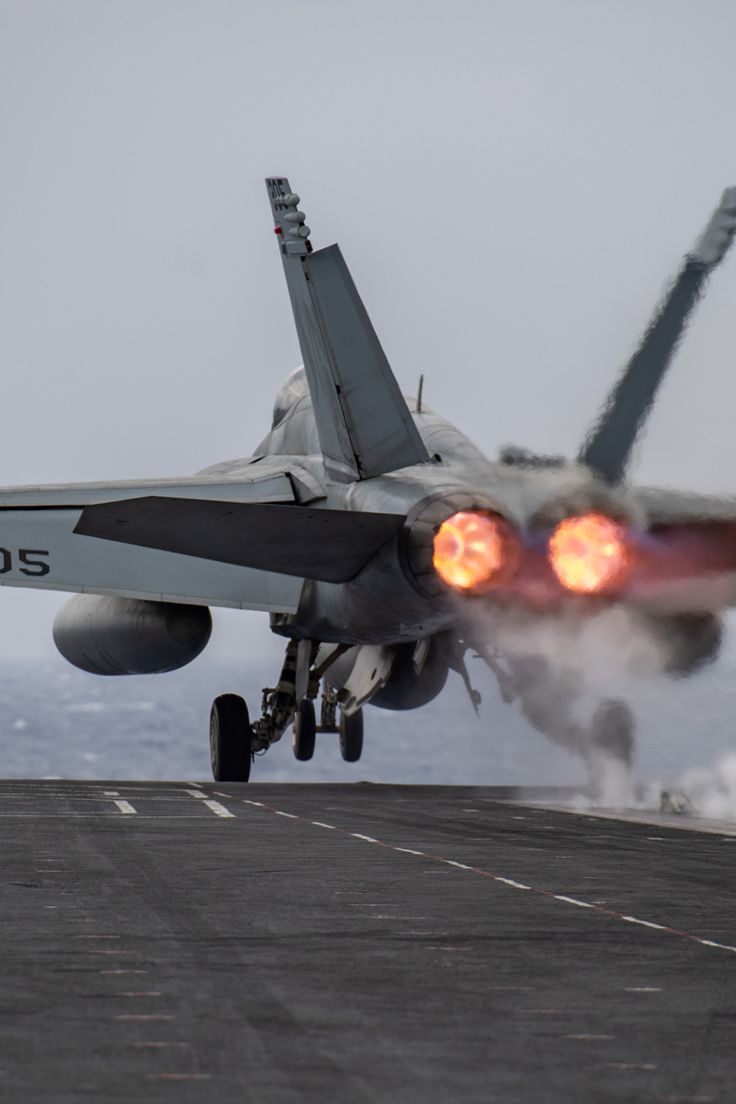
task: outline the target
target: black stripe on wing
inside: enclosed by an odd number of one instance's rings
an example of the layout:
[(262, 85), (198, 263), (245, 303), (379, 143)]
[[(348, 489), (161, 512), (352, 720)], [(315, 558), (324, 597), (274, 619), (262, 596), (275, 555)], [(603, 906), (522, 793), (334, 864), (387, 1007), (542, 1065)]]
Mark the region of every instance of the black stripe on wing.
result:
[(278, 504), (252, 504), (221, 501), (151, 496), (93, 505), (84, 508), (74, 531), (78, 534), (272, 572), (335, 583), (347, 582), (355, 578), (373, 555), (402, 528), (405, 520), (402, 515), (322, 509)]

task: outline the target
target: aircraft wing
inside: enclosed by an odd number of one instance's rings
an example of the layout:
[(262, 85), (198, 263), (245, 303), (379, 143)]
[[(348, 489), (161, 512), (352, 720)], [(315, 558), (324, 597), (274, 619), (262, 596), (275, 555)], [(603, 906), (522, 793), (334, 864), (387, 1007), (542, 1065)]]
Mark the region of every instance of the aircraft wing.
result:
[(0, 489), (0, 585), (19, 586), (291, 613), (297, 610), (305, 578), (342, 582), (354, 577), (377, 550), (397, 533), (404, 519), (394, 515), (328, 510), (305, 504), (304, 498), (315, 500), (317, 494), (307, 494), (298, 470), (275, 470), (266, 463), (251, 475), (226, 480), (206, 474), (189, 479)]
[(647, 532), (635, 537), (634, 571), (627, 595), (636, 602), (674, 612), (716, 612), (736, 605), (736, 497), (709, 495), (665, 489), (637, 488), (630, 493), (642, 508), (647, 520)]
[(711, 495), (667, 489), (637, 488), (634, 493), (634, 498), (642, 505), (651, 526), (680, 524), (713, 523), (717, 522), (736, 523), (736, 497)]

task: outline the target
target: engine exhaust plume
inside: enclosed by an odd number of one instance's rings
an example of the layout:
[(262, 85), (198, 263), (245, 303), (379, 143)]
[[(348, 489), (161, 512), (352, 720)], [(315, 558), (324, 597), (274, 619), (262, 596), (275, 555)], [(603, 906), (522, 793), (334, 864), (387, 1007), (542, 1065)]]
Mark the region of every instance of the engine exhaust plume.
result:
[(443, 581), (456, 592), (479, 594), (509, 578), (517, 566), (519, 557), (518, 541), (510, 525), (501, 517), (488, 512), (462, 511), (454, 514), (443, 522), (435, 534), (433, 548), (433, 565)]
[(557, 526), (549, 540), (548, 555), (552, 567), (559, 581), (566, 589), (579, 594), (601, 594), (620, 587), (626, 580), (630, 572), (630, 556), (627, 544), (627, 532), (624, 525), (600, 513), (592, 513), (581, 516), (566, 518)]

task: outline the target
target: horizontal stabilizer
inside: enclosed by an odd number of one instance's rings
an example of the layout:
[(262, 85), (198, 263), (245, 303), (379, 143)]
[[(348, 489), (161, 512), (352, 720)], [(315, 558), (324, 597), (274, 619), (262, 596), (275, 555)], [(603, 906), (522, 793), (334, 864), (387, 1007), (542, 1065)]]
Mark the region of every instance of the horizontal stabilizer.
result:
[(579, 454), (579, 459), (612, 485), (623, 478), (638, 436), (654, 404), (657, 393), (694, 309), (703, 293), (709, 274), (723, 258), (736, 232), (736, 188), (729, 188), (724, 192), (721, 202), (692, 251), (686, 256), (683, 266), (652, 320), (640, 344), (611, 393), (600, 418)]
[(338, 246), (333, 246), (313, 252), (303, 214), (297, 207), (299, 201), (285, 178), (270, 178), (267, 183), (285, 273), (326, 469), (332, 478), (345, 482), (371, 477), (430, 460), (420, 436)]
[(302, 506), (240, 503), (152, 496), (85, 507), (74, 530), (76, 534), (297, 577), (339, 583), (353, 579), (380, 547), (397, 534), (406, 520), (401, 515), (319, 509)]

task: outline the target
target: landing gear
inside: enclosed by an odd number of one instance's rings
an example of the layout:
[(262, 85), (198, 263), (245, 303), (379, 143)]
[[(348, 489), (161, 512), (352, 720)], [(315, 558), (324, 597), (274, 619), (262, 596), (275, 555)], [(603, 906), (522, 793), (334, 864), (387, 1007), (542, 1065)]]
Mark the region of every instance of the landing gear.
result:
[(349, 763), (356, 762), (361, 758), (363, 747), (364, 726), (362, 709), (358, 709), (355, 713), (348, 715), (341, 713), (339, 725), (339, 743), (341, 755), (344, 761)]
[[(277, 686), (263, 689), (261, 713), (251, 725), (245, 700), (235, 694), (224, 694), (214, 700), (210, 720), (210, 745), (213, 776), (218, 781), (248, 781), (253, 758), (269, 749), (293, 724), (293, 751), (297, 760), (308, 761), (314, 756), (317, 732), (339, 733), (341, 754), (346, 762), (355, 762), (360, 758), (363, 742), (363, 723), (361, 710), (338, 721), (339, 694), (322, 676), (349, 649), (349, 645), (321, 645), (313, 640), (289, 640)], [(315, 702), (320, 694), (320, 683), (322, 687), (319, 725), (315, 713)]]
[(224, 694), (216, 698), (212, 705), (210, 717), (210, 752), (213, 777), (216, 781), (237, 782), (248, 782), (251, 768), (253, 735), (246, 703), (242, 697), (234, 694)]
[(292, 744), (295, 758), (300, 761), (308, 761), (313, 757), (316, 737), (316, 721), (314, 705), (310, 699), (302, 698), (298, 705), (294, 716)]

